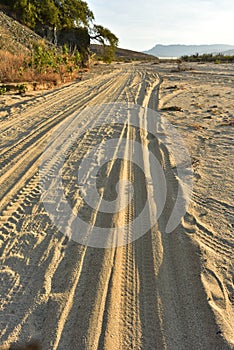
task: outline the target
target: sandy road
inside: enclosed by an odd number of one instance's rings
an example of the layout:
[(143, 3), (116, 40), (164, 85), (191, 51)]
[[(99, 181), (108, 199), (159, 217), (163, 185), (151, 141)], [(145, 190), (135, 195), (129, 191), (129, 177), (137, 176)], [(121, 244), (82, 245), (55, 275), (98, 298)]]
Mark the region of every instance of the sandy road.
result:
[[(73, 114), (87, 107), (110, 102), (131, 102), (157, 110), (161, 79), (155, 68), (137, 65), (118, 65), (111, 69), (82, 82), (72, 84), (13, 108), (6, 118), (1, 118), (0, 179), (1, 244), (0, 345), (6, 350), (10, 344), (23, 343), (36, 338), (41, 344), (43, 350), (55, 349), (84, 350), (117, 349), (121, 350), (136, 349), (152, 350), (157, 349), (218, 349), (230, 349), (224, 338), (220, 336), (215, 316), (207, 301), (207, 296), (200, 277), (201, 270), (200, 253), (198, 246), (187, 233), (192, 230), (199, 230), (203, 240), (210, 238), (195, 220), (184, 222), (171, 234), (164, 234), (166, 224), (174, 206), (178, 183), (167, 149), (156, 139), (144, 134), (131, 126), (131, 119), (126, 118), (124, 125), (112, 125), (110, 110), (106, 115), (105, 123), (99, 124), (95, 118), (91, 130), (86, 131), (79, 141), (70, 151), (64, 166), (64, 185), (70, 201), (77, 212), (92, 226), (121, 227), (128, 223), (141, 212), (143, 202), (147, 201), (147, 192), (144, 185), (145, 177), (152, 180), (152, 171), (148, 153), (153, 152), (165, 171), (168, 191), (165, 208), (158, 222), (141, 238), (125, 246), (110, 249), (92, 248), (70, 241), (54, 226), (45, 210), (40, 194), (38, 167), (40, 163), (42, 152), (53, 130), (64, 123)], [(130, 141), (137, 141), (143, 148), (137, 156), (144, 167), (144, 173), (131, 162), (119, 161), (109, 162), (98, 179), (100, 190), (99, 207), (104, 199), (113, 199), (113, 188), (120, 179), (127, 179), (134, 184), (134, 197), (126, 209), (114, 214), (102, 215), (86, 206), (77, 194), (76, 168), (91, 148), (114, 136), (119, 138), (119, 145), (126, 140), (125, 150), (132, 160), (135, 151)], [(48, 174), (58, 166), (56, 159), (52, 158), (45, 164), (44, 173)], [(227, 245), (221, 243), (219, 247), (229, 258), (233, 250)], [(130, 229), (123, 233), (130, 241), (133, 233)], [(152, 202), (145, 221), (151, 221)], [(80, 125), (85, 131), (86, 121), (80, 120)], [(101, 149), (97, 154), (97, 163), (102, 158)], [(127, 200), (124, 193), (119, 193), (122, 201)], [(57, 206), (62, 214), (62, 202)], [(163, 132), (163, 125), (155, 125)]]

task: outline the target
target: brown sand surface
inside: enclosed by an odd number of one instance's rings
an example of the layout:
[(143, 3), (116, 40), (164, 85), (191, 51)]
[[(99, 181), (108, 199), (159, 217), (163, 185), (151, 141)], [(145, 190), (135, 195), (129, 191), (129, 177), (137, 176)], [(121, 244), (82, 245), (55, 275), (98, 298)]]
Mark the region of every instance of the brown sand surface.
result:
[[(0, 287), (0, 349), (8, 349), (20, 344), (38, 341), (43, 349), (94, 350), (162, 349), (177, 350), (197, 349), (214, 350), (232, 349), (234, 345), (233, 325), (234, 321), (233, 306), (234, 301), (233, 274), (233, 196), (232, 177), (233, 171), (234, 65), (193, 65), (193, 70), (182, 72), (172, 72), (174, 64), (162, 63), (158, 65), (146, 64), (119, 64), (95, 69), (89, 73), (83, 81), (73, 83), (49, 92), (39, 92), (23, 97), (13, 95), (0, 97)], [(85, 121), (81, 120), (85, 133), (81, 141), (74, 146), (64, 165), (64, 186), (76, 210), (86, 217), (91, 226), (102, 224), (123, 227), (141, 210), (142, 201), (146, 196), (142, 173), (129, 162), (116, 161), (109, 164), (106, 172), (100, 174), (99, 180), (104, 185), (100, 194), (100, 205), (104, 198), (112, 198), (113, 189), (120, 178), (125, 178), (134, 183), (138, 189), (126, 210), (116, 214), (103, 216), (87, 213), (76, 190), (74, 168), (95, 145), (114, 135), (118, 137), (120, 144), (126, 140), (126, 151), (132, 159), (133, 151), (130, 140), (137, 141), (149, 150), (140, 152), (139, 159), (143, 159), (147, 179), (152, 180), (149, 158), (151, 150), (156, 154), (165, 172), (168, 190), (165, 208), (157, 223), (141, 238), (125, 246), (109, 249), (87, 247), (66, 238), (53, 223), (46, 212), (41, 196), (38, 170), (43, 150), (53, 130), (64, 123), (71, 115), (88, 107), (111, 102), (123, 102), (134, 103), (157, 110), (178, 129), (191, 155), (194, 179), (192, 199), (186, 214), (177, 228), (171, 234), (165, 234), (165, 227), (175, 203), (175, 195), (179, 185), (173, 162), (166, 148), (156, 140), (131, 127), (129, 119), (117, 128), (110, 121), (111, 115), (106, 114), (106, 123), (100, 125), (94, 118), (92, 130), (85, 130)], [(56, 166), (56, 159), (51, 158), (43, 171), (49, 174)], [(102, 153), (98, 151), (93, 163), (102, 161)], [(163, 123), (158, 121), (157, 129), (166, 134)], [(131, 237), (132, 233), (130, 229), (125, 235)], [(148, 220), (152, 217), (149, 211)]]

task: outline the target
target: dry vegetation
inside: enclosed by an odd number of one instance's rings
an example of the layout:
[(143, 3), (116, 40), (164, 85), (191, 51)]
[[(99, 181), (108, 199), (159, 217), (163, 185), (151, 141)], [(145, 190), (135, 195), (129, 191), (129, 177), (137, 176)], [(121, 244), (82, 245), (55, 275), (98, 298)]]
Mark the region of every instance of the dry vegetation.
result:
[(24, 53), (16, 54), (8, 52), (4, 50), (0, 50), (0, 59), (1, 63), (0, 68), (1, 94), (10, 89), (10, 85), (7, 83), (28, 83), (41, 84), (46, 83), (54, 85), (59, 85), (57, 84), (68, 82), (77, 78), (78, 70), (79, 72), (80, 57), (78, 53), (71, 55), (65, 47), (60, 55), (56, 50), (48, 50), (43, 43), (36, 43), (32, 51), (31, 55)]
[[(40, 37), (28, 28), (9, 17), (0, 11), (0, 95), (11, 89), (17, 90), (17, 86), (13, 83), (26, 86), (32, 83), (36, 86), (42, 84), (50, 87), (76, 79), (80, 66), (81, 57), (78, 53), (70, 54), (66, 48), (57, 50), (54, 46)], [(20, 92), (23, 92), (22, 87)]]

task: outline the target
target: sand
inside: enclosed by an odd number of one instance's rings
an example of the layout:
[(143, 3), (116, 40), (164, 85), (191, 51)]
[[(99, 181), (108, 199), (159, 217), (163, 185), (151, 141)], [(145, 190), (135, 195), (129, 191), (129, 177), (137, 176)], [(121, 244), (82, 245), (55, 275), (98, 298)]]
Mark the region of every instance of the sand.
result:
[[(43, 350), (56, 349), (112, 349), (116, 350), (141, 349), (147, 350), (164, 349), (179, 350), (196, 349), (232, 349), (234, 344), (233, 327), (234, 316), (233, 311), (234, 294), (233, 289), (233, 208), (232, 169), (233, 120), (234, 116), (233, 99), (234, 65), (192, 65), (193, 70), (182, 72), (173, 72), (173, 64), (163, 63), (158, 65), (146, 64), (118, 64), (94, 69), (80, 82), (76, 82), (49, 92), (38, 92), (24, 97), (14, 96), (0, 96), (0, 102), (3, 108), (0, 113), (0, 159), (1, 163), (0, 178), (0, 256), (1, 262), (0, 309), (0, 349), (8, 349), (10, 345), (23, 344), (34, 340), (39, 342)], [(131, 146), (131, 140), (140, 142), (143, 150), (137, 155), (143, 163), (147, 179), (153, 184), (149, 152), (156, 154), (165, 172), (168, 190), (165, 208), (157, 223), (143, 236), (126, 246), (105, 249), (88, 247), (66, 238), (53, 223), (45, 209), (41, 195), (38, 169), (44, 148), (53, 130), (67, 122), (73, 113), (98, 104), (111, 102), (135, 103), (159, 111), (180, 133), (191, 156), (193, 176), (193, 191), (190, 204), (182, 221), (172, 233), (165, 235), (165, 228), (175, 203), (175, 194), (178, 189), (178, 177), (168, 150), (156, 140), (131, 127), (129, 118), (124, 125), (115, 126), (111, 123), (112, 113), (103, 114), (105, 123), (100, 126), (94, 117), (92, 130), (86, 131), (82, 140), (73, 147), (64, 166), (64, 185), (70, 200), (77, 212), (87, 220), (91, 227), (102, 223), (110, 227), (122, 227), (140, 212), (146, 196), (143, 173), (130, 162), (112, 161), (100, 175), (100, 207), (105, 198), (113, 199), (113, 189), (120, 178), (124, 178), (134, 183), (135, 189), (133, 199), (127, 209), (115, 214), (102, 215), (89, 211), (77, 194), (75, 168), (95, 145), (116, 135), (120, 144), (127, 140), (125, 150), (133, 160), (134, 152)], [(57, 168), (56, 160), (52, 156), (43, 170), (48, 175)], [(153, 222), (153, 212), (156, 205), (152, 198), (146, 217)], [(102, 160), (101, 149), (93, 162), (93, 168)], [(159, 121), (157, 126), (163, 134), (163, 122)], [(133, 233), (130, 229), (124, 234), (131, 239)], [(85, 120), (80, 120), (80, 127), (85, 129)], [(62, 201), (58, 207), (62, 214)], [(167, 109), (175, 106), (177, 111)], [(120, 192), (121, 200), (126, 195)]]

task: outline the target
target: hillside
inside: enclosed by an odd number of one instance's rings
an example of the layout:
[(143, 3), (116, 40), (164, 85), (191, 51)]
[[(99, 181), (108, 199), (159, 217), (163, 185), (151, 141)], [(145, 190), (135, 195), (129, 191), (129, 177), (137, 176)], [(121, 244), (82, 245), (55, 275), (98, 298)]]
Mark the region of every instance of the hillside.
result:
[[(158, 58), (153, 55), (148, 54), (140, 52), (130, 50), (119, 48), (117, 48), (115, 54), (117, 59), (130, 60), (153, 60), (158, 60), (156, 59)], [(90, 46), (91, 51), (98, 55), (101, 55), (102, 53), (102, 46), (100, 45), (95, 44), (91, 44), (91, 48)]]
[(158, 45), (154, 46), (151, 50), (145, 51), (145, 53), (160, 57), (179, 57), (185, 55), (192, 55), (198, 53), (198, 54), (209, 53), (221, 53), (221, 52), (234, 49), (234, 46), (230, 45), (217, 44), (215, 45)]
[[(0, 95), (10, 91), (16, 91), (22, 94), (29, 90), (43, 89), (52, 88), (60, 84), (66, 83), (78, 78), (78, 74), (82, 63), (80, 55), (77, 56), (76, 53), (68, 53), (64, 55), (61, 49), (56, 49), (54, 45), (35, 33), (27, 27), (0, 11)], [(19, 84), (20, 88), (17, 87)]]
[[(27, 27), (21, 24), (4, 13), (0, 10), (0, 49), (8, 51), (14, 54), (21, 53), (29, 53), (33, 43), (37, 41), (42, 39), (41, 37)], [(47, 46), (53, 46), (51, 43), (47, 42)]]

